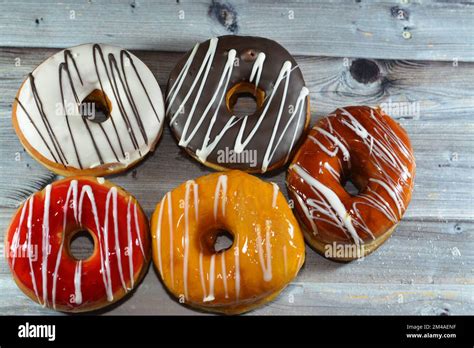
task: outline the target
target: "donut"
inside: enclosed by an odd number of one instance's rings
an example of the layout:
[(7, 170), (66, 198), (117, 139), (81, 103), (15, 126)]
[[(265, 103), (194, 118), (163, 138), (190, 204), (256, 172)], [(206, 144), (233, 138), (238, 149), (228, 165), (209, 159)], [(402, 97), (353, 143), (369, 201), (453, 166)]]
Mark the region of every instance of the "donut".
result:
[(63, 176), (78, 175), (100, 176), (118, 173), (127, 169), (143, 159), (146, 154), (154, 150), (163, 129), (164, 105), (160, 88), (153, 74), (143, 62), (131, 53), (118, 47), (101, 44), (85, 44), (61, 51), (48, 58), (29, 74), (19, 89), (12, 107), (12, 123), (21, 143), (33, 158), (52, 171)]
[[(28, 297), (45, 307), (64, 312), (81, 312), (99, 309), (118, 301), (131, 292), (144, 275), (150, 260), (150, 240), (147, 219), (135, 198), (122, 189), (100, 178), (90, 177), (70, 177), (48, 185), (42, 190), (31, 195), (21, 206), (13, 217), (7, 232), (5, 242), (6, 258), (15, 282)], [(88, 259), (80, 260), (72, 256), (70, 245), (71, 240), (79, 231), (87, 231), (91, 236), (94, 243), (94, 251)]]
[[(282, 46), (271, 40), (258, 37), (242, 37), (233, 35), (213, 38), (197, 45), (182, 58), (171, 72), (168, 83), (166, 101), (166, 114), (172, 132), (176, 138), (179, 146), (197, 160), (207, 166), (218, 170), (237, 169), (252, 173), (263, 173), (280, 167), (287, 163), (310, 122), (309, 93), (300, 70), (294, 59)], [(233, 108), (239, 97), (246, 95), (255, 99), (256, 111), (252, 114), (240, 116), (234, 114)]]
[[(296, 154), (288, 170), (287, 183), (290, 197), (294, 202), (297, 214), (307, 241), (314, 249), (328, 258), (340, 261), (348, 261), (364, 257), (380, 246), (393, 232), (406, 210), (411, 198), (414, 185), (415, 169), (415, 161), (412, 148), (407, 134), (402, 127), (380, 109), (363, 106), (352, 106), (338, 109), (328, 116), (318, 121)], [(351, 194), (347, 192), (344, 187), (349, 180), (359, 192)]]
[[(156, 268), (165, 286), (181, 303), (200, 310), (228, 314), (236, 314), (248, 311), (264, 304), (276, 297), (297, 274), (304, 262), (305, 254), (304, 239), (296, 220), (277, 184), (265, 182), (242, 171), (233, 170), (225, 172), (209, 174), (194, 180), (189, 180), (165, 195), (154, 211), (151, 223), (153, 259)], [(233, 238), (232, 246), (217, 252), (214, 244), (222, 230), (227, 231)]]

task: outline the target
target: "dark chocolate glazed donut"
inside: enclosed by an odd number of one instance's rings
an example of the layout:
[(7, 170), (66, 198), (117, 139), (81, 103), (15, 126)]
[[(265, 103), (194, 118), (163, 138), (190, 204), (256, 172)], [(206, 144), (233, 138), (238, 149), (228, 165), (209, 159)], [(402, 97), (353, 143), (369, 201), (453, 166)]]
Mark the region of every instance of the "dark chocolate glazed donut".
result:
[[(171, 128), (181, 147), (199, 161), (215, 169), (238, 169), (250, 172), (262, 173), (283, 166), (289, 159), (309, 123), (310, 116), (308, 91), (301, 72), (292, 56), (281, 46), (272, 40), (256, 37), (222, 36), (197, 45), (185, 55), (172, 71), (168, 83), (166, 102), (166, 112)], [(232, 109), (239, 94), (253, 94), (258, 108), (253, 114), (240, 117), (233, 114)]]

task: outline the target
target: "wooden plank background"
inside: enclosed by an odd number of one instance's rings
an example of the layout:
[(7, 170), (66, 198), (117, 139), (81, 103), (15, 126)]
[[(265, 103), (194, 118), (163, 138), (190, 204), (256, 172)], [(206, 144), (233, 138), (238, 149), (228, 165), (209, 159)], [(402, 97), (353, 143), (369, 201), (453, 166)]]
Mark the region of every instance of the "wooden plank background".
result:
[(227, 34), (252, 35), (264, 36), (278, 41), (294, 54), (332, 56), (343, 56), (395, 59), (457, 60), (474, 61), (472, 26), (474, 8), (471, 1), (443, 1), (405, 0), (395, 1), (367, 0), (301, 1), (295, 2), (271, 1), (167, 1), (161, 4), (151, 0), (107, 1), (2, 0), (0, 16), (0, 46), (68, 47), (92, 40), (120, 45), (128, 48), (167, 51), (186, 51), (198, 41), (206, 40), (210, 37)]
[[(0, 229), (5, 230), (14, 211), (27, 196), (58, 178), (33, 160), (23, 149), (11, 127), (11, 104), (16, 92), (28, 72), (61, 48), (86, 42), (100, 42), (116, 44), (130, 49), (151, 68), (163, 89), (166, 84), (168, 74), (182, 54), (196, 42), (216, 35), (229, 34), (266, 36), (277, 40), (295, 54), (311, 93), (312, 122), (339, 106), (362, 104), (370, 105), (412, 103), (420, 112), (394, 116), (408, 131), (415, 150), (417, 173), (413, 199), (403, 220), (396, 232), (377, 252), (361, 261), (345, 264), (329, 262), (307, 247), (307, 261), (301, 273), (277, 300), (250, 314), (441, 314), (474, 314), (474, 44), (474, 3), (467, 1), (332, 1), (285, 3), (270, 1), (257, 4), (239, 1), (181, 2), (126, 1), (65, 1), (58, 3), (51, 1), (1, 2), (0, 27)], [(164, 193), (184, 181), (211, 172), (180, 151), (167, 127), (157, 150), (140, 165), (124, 174), (108, 178), (135, 195), (149, 216)], [(198, 313), (180, 305), (166, 293), (151, 266), (146, 278), (129, 299), (100, 313), (109, 314), (194, 314)], [(30, 301), (14, 284), (5, 261), (0, 258), (0, 314), (57, 314)], [(283, 171), (262, 176), (276, 182), (286, 194)]]

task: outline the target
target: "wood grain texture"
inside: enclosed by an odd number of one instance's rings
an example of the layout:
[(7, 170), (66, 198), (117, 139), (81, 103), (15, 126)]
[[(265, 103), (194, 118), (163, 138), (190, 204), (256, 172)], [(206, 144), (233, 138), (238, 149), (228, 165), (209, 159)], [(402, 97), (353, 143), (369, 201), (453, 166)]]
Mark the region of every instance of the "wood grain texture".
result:
[[(311, 93), (312, 122), (339, 106), (360, 104), (392, 106), (392, 114), (407, 130), (415, 150), (417, 169), (413, 199), (403, 220), (393, 236), (375, 253), (361, 261), (345, 264), (328, 261), (307, 247), (307, 261), (301, 273), (276, 301), (249, 314), (404, 314), (474, 314), (474, 154), (474, 64), (461, 62), (456, 66), (449, 62), (357, 59), (352, 58), (296, 56)], [(30, 194), (57, 178), (37, 163), (24, 151), (11, 126), (11, 102), (27, 73), (58, 49), (0, 48), (0, 171), (0, 230), (6, 230), (14, 210)], [(124, 174), (108, 178), (136, 196), (149, 216), (165, 193), (186, 180), (212, 172), (187, 156), (178, 146), (166, 126), (158, 149), (140, 165)], [(169, 297), (151, 266), (146, 278), (130, 298), (102, 313), (123, 315), (138, 314), (200, 314), (179, 304)], [(21, 293), (12, 279), (5, 260), (0, 258), (0, 314), (58, 314), (33, 303)], [(182, 53), (146, 51), (135, 51), (137, 55), (150, 67), (163, 88), (166, 84), (167, 76)], [(264, 179), (277, 182), (285, 195), (284, 171), (263, 175)], [(414, 105), (412, 112), (394, 114), (397, 106)], [(4, 244), (0, 233), (0, 245)]]
[(277, 40), (294, 54), (326, 56), (345, 56), (373, 58), (474, 61), (474, 38), (472, 34), (473, 2), (469, 0), (443, 1), (432, 1), (412, 0), (403, 5), (398, 1), (363, 0), (311, 1), (293, 2), (261, 1), (257, 2), (233, 0), (223, 1), (154, 1), (150, 0), (104, 1), (76, 1), (34, 0), (20, 1), (2, 0), (0, 16), (0, 46), (23, 47), (67, 47), (90, 41), (92, 36), (96, 42), (115, 44), (131, 49), (141, 49), (165, 51), (186, 51), (196, 43), (214, 36), (232, 34), (262, 36)]

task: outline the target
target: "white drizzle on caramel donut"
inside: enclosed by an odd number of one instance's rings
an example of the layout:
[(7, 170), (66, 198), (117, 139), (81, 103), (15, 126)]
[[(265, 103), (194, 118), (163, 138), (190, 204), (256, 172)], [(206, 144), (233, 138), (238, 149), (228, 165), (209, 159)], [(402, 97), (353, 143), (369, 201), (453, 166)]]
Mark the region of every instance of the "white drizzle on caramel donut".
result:
[[(359, 235), (362, 231), (373, 239), (377, 237), (362, 216), (360, 205), (381, 213), (392, 224), (396, 224), (401, 218), (406, 209), (407, 200), (405, 190), (410, 190), (410, 196), (413, 183), (414, 159), (412, 152), (377, 110), (367, 107), (367, 112), (370, 119), (370, 127), (364, 127), (359, 120), (345, 108), (340, 108), (337, 113), (331, 114), (325, 120), (326, 130), (318, 126), (313, 129), (322, 135), (331, 146), (327, 146), (310, 134), (307, 138), (316, 145), (328, 158), (333, 158), (338, 155), (340, 150), (343, 155), (343, 161), (347, 161), (347, 168), (351, 172), (351, 159), (349, 143), (349, 139), (343, 137), (340, 133), (349, 134), (366, 147), (368, 155), (366, 160), (377, 169), (367, 179), (367, 186), (349, 203), (343, 203), (338, 195), (333, 191), (332, 186), (338, 186), (341, 179), (341, 173), (330, 165), (327, 161), (320, 163), (320, 169), (318, 173), (310, 173), (299, 161), (298, 154), (290, 168), (290, 177), (294, 175), (309, 186), (311, 194), (295, 188), (296, 182), (289, 183), (289, 189), (311, 226), (311, 232), (316, 236), (318, 232), (318, 222), (325, 223), (341, 230), (357, 245), (367, 242)], [(321, 178), (325, 171), (332, 177), (331, 186), (321, 182)], [(338, 122), (338, 132), (335, 128), (335, 122)], [(384, 198), (381, 191), (388, 195)], [(339, 158), (339, 167), (343, 168)]]

